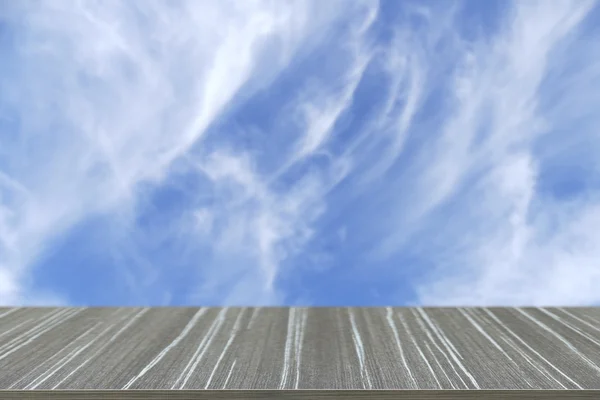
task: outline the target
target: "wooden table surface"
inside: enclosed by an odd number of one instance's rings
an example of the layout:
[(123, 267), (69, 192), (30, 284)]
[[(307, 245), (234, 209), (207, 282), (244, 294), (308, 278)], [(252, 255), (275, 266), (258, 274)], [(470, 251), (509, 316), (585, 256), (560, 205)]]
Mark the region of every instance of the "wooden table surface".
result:
[(0, 389), (245, 389), (494, 389), (600, 389), (600, 308), (181, 308), (0, 308)]

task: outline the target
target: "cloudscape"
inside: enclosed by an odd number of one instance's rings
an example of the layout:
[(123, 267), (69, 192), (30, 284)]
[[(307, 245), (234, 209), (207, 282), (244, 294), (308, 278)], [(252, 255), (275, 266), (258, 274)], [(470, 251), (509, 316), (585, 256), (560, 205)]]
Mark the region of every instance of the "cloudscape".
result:
[(600, 303), (600, 8), (594, 1), (354, 1), (286, 0), (144, 1), (0, 0), (0, 305), (591, 305)]

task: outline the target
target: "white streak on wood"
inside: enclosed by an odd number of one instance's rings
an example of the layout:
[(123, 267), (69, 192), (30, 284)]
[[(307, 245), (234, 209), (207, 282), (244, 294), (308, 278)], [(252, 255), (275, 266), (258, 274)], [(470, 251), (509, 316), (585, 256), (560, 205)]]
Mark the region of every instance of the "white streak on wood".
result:
[(221, 362), (239, 331), (242, 318), (244, 314), (244, 309), (241, 309), (237, 317), (231, 332), (228, 340), (215, 365), (205, 385), (205, 389), (207, 389), (212, 381), (213, 378)]
[(0, 319), (5, 317), (6, 316), (11, 314), (19, 310), (19, 308), (11, 308), (10, 310), (5, 312), (1, 314), (0, 315)]
[[(596, 345), (600, 346), (600, 342), (593, 337), (564, 319), (554, 314), (549, 311), (542, 309), (539, 310), (544, 313), (559, 322), (563, 324), (572, 330), (578, 333), (582, 336), (593, 342)], [(600, 329), (573, 315), (565, 311), (563, 312), (582, 323), (600, 332)]]
[[(600, 328), (597, 326), (569, 312), (565, 309), (563, 308), (559, 308), (560, 311), (568, 315), (582, 323), (587, 326), (599, 332), (600, 332)], [(595, 322), (596, 320), (592, 318)]]
[[(66, 376), (53, 386), (52, 389), (55, 389), (78, 371), (92, 360), (102, 351), (116, 340), (117, 337), (121, 335), (124, 331), (132, 325), (143, 315), (150, 309), (148, 308), (144, 308), (136, 314), (136, 310), (131, 314), (135, 314), (131, 319), (110, 338), (107, 342), (103, 344), (93, 353)], [(116, 326), (130, 315), (126, 314), (118, 322), (114, 324)]]
[(580, 351), (569, 341), (563, 336), (559, 334), (552, 329), (547, 325), (530, 315), (521, 309), (517, 307), (516, 311), (527, 318), (559, 340), (562, 344), (568, 348), (574, 353), (581, 359), (585, 361), (587, 364), (598, 372), (600, 372), (600, 368), (588, 357)]
[(464, 310), (458, 307), (458, 311), (475, 327), (477, 331), (489, 341), (499, 351), (516, 366), (518, 367), (518, 363), (495, 341), (475, 319), (469, 315), (468, 310)]
[(386, 320), (392, 331), (395, 339), (396, 344), (399, 350), (402, 363), (407, 372), (412, 382), (413, 388), (418, 389), (418, 383), (414, 377), (406, 359), (398, 330), (396, 325), (393, 319), (393, 311), (391, 307), (386, 307)]
[[(415, 317), (417, 323), (425, 333), (427, 337), (430, 341), (433, 344), (440, 354), (442, 354), (462, 384), (464, 388), (468, 388), (468, 386), (460, 374), (456, 369), (453, 363), (450, 359), (446, 353), (438, 344), (433, 336), (429, 330), (425, 325), (421, 319), (419, 314), (413, 309), (411, 311)], [(433, 355), (437, 362), (437, 359), (433, 353)], [(445, 374), (445, 371), (442, 367), (442, 369)], [(453, 381), (451, 380), (453, 386), (454, 387)]]
[[(35, 389), (57, 372), (79, 354), (90, 346), (101, 337), (103, 333), (106, 332), (115, 325), (113, 324), (103, 332), (90, 341), (86, 343), (85, 342), (69, 352), (66, 356), (62, 357), (58, 362), (54, 363), (51, 368), (28, 384), (24, 389)], [(75, 341), (82, 339), (88, 335), (98, 327), (102, 323), (97, 323), (78, 337)]]
[(427, 324), (432, 328), (434, 332), (440, 339), (442, 343), (452, 358), (459, 367), (467, 376), (476, 389), (481, 389), (475, 378), (468, 370), (464, 365), (458, 358), (463, 358), (453, 345), (448, 337), (444, 334), (443, 330), (436, 325), (422, 308), (416, 310), (418, 310), (423, 317)]
[(297, 328), (295, 348), (296, 364), (296, 372), (295, 389), (299, 389), (300, 375), (301, 368), (302, 346), (304, 338), (304, 334), (307, 321), (308, 311), (304, 308), (300, 310), (300, 317), (298, 323), (296, 324)]
[(453, 390), (454, 389), (458, 389), (454, 383), (454, 381), (450, 379), (450, 378), (441, 364), (436, 354), (431, 348), (427, 342), (428, 341), (424, 341), (426, 349), (433, 358), (438, 367), (442, 372), (447, 381), (449, 382)]
[[(363, 343), (358, 329), (356, 324), (354, 315), (351, 309), (348, 309), (352, 330), (352, 336), (354, 343), (356, 352), (358, 357), (362, 378), (366, 381), (368, 389), (372, 389), (372, 383), (368, 371), (366, 367), (366, 356)], [(365, 383), (363, 380), (363, 385)]]
[(252, 329), (253, 326), (261, 309), (260, 307), (255, 307), (252, 313), (250, 320), (248, 324), (247, 329)]
[(14, 326), (1, 334), (0, 333), (0, 338), (16, 330), (22, 326), (32, 321), (32, 319), (28, 319)]
[(44, 317), (44, 319), (34, 326), (8, 342), (0, 346), (0, 351), (8, 349), (14, 344), (27, 339), (28, 336), (34, 334), (43, 328), (45, 324), (49, 323), (60, 316), (68, 312), (68, 309), (58, 309), (60, 310), (55, 310)]
[(434, 370), (423, 352), (417, 341), (413, 335), (408, 325), (403, 318), (401, 313), (398, 313), (398, 318), (400, 322), (403, 326), (407, 333), (409, 338), (414, 344), (418, 351), (421, 357), (427, 366), (436, 383), (439, 389), (441, 385)]
[(14, 347), (6, 352), (0, 356), (0, 360), (4, 359), (4, 358), (23, 347), (27, 345), (45, 333), (52, 329), (56, 326), (64, 322), (83, 311), (83, 309), (77, 309), (74, 313), (70, 313), (65, 317), (56, 321), (55, 321), (44, 329), (36, 333), (20, 344)]
[(197, 348), (196, 351), (188, 363), (186, 367), (188, 370), (179, 388), (183, 389), (195, 371), (199, 363), (202, 359), (207, 350), (219, 331), (226, 319), (226, 315), (228, 311), (228, 308), (223, 308), (219, 313), (205, 336)]
[[(523, 356), (523, 354), (520, 350), (518, 346), (511, 339), (506, 337), (503, 333), (499, 331), (498, 333), (506, 344), (515, 351), (519, 355)], [(464, 309), (465, 315), (469, 315), (475, 324), (480, 325), (477, 320), (483, 321), (483, 319), (478, 316), (477, 313), (467, 309)], [(523, 371), (522, 366), (511, 357), (509, 356), (508, 352), (504, 352), (505, 356), (511, 361), (518, 371)], [(535, 386), (523, 375), (520, 376), (530, 388), (535, 388)], [(547, 377), (556, 380), (548, 373)], [(538, 366), (532, 365), (537, 369), (539, 370)], [(526, 361), (530, 362), (526, 357)], [(482, 331), (485, 328), (481, 327)], [(546, 376), (541, 370), (541, 372)], [(561, 383), (557, 381), (559, 384)]]
[(283, 363), (282, 374), (279, 386), (279, 389), (284, 389), (287, 382), (287, 378), (289, 373), (290, 367), (291, 349), (293, 338), (294, 332), (295, 334), (294, 327), (295, 315), (296, 309), (292, 307), (288, 309), (288, 321), (287, 325), (286, 338), (284, 350), (284, 358)]
[(136, 381), (142, 377), (158, 363), (171, 349), (179, 344), (189, 333), (196, 324), (199, 319), (206, 313), (206, 308), (200, 308), (184, 328), (180, 334), (166, 347), (147, 365), (121, 389), (127, 389), (131, 387)]
[(546, 359), (538, 352), (529, 345), (515, 333), (504, 324), (494, 315), (488, 310), (484, 308), (484, 311), (506, 330), (510, 334), (529, 350), (535, 354), (547, 364), (570, 382), (574, 384), (578, 389), (584, 389), (580, 385)]
[[(555, 377), (545, 368), (534, 361), (531, 357), (527, 355), (525, 351), (522, 351), (516, 343), (511, 339), (505, 335), (499, 332), (500, 339), (510, 346), (514, 347), (518, 352), (527, 362), (530, 365), (541, 374), (545, 377), (555, 382), (560, 385), (562, 389), (568, 389), (565, 385)], [(530, 384), (527, 380), (528, 385), (533, 388), (535, 387)]]
[(231, 377), (237, 361), (237, 359), (234, 359), (227, 376), (223, 386), (223, 389), (226, 389), (228, 384)]

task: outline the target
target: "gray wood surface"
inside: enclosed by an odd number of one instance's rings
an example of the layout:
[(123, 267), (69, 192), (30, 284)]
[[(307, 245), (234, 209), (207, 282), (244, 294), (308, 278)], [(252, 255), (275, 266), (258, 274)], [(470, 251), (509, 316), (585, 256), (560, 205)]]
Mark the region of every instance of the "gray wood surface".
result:
[(600, 308), (228, 308), (0, 308), (0, 389), (389, 389), (600, 389)]
[(600, 398), (600, 390), (304, 390), (300, 389), (276, 390), (170, 390), (30, 390), (0, 391), (0, 399), (5, 400), (157, 400), (250, 400), (266, 399), (277, 400), (281, 399), (292, 400), (419, 400), (563, 400), (591, 400)]

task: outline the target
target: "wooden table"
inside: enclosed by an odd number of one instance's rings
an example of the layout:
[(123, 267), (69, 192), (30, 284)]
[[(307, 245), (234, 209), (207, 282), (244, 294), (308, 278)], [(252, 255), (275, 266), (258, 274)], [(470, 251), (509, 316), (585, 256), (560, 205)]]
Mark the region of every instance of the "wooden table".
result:
[(405, 398), (504, 398), (508, 395), (518, 398), (600, 398), (600, 308), (202, 308), (182, 307), (178, 308), (0, 308), (0, 398), (84, 398), (88, 399), (137, 398), (201, 399), (206, 398)]

